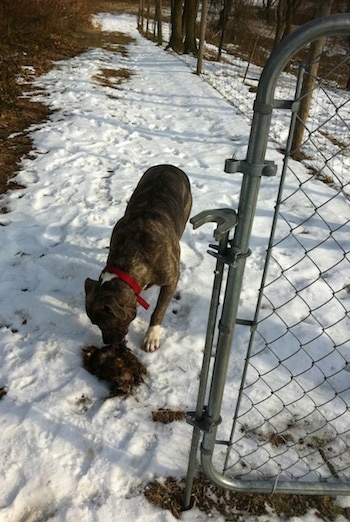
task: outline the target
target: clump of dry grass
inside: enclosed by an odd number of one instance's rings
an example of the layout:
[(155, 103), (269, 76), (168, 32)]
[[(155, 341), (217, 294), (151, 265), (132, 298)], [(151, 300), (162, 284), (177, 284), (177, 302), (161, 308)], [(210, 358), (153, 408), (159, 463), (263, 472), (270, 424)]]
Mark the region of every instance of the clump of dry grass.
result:
[(98, 81), (101, 85), (112, 88), (116, 88), (121, 85), (125, 81), (126, 81), (131, 77), (132, 73), (130, 70), (124, 68), (122, 69), (107, 69), (105, 68), (100, 70), (99, 74), (93, 77), (94, 80)]
[(176, 421), (182, 421), (186, 419), (186, 412), (182, 410), (172, 410), (164, 408), (161, 408), (156, 411), (152, 411), (152, 418), (154, 422), (161, 422), (159, 423), (167, 424)]
[[(247, 515), (254, 516), (268, 515), (272, 512), (282, 514), (286, 517), (300, 517), (312, 509), (321, 520), (330, 520), (342, 514), (349, 521), (350, 508), (343, 508), (335, 504), (333, 497), (327, 496), (265, 494), (247, 493), (239, 493), (227, 490), (210, 483), (202, 472), (194, 480), (192, 492), (192, 504), (210, 517), (220, 514), (227, 520), (236, 521), (244, 521)], [(179, 480), (172, 477), (156, 480), (146, 485), (144, 492), (145, 496), (150, 503), (164, 509), (168, 509), (176, 519), (180, 519), (181, 517), (185, 479)]]
[(169, 510), (175, 518), (179, 519), (180, 518), (182, 502), (182, 491), (177, 479), (170, 477), (168, 477), (163, 480), (157, 480), (147, 484), (144, 493), (145, 496), (150, 503), (160, 508)]

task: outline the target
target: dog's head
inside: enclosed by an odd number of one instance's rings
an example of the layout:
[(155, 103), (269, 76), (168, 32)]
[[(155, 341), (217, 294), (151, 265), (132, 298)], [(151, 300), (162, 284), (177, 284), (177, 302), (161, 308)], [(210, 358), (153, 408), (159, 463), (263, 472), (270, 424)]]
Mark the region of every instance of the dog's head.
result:
[(136, 315), (136, 298), (134, 292), (128, 287), (117, 279), (112, 280), (102, 284), (101, 281), (95, 281), (88, 278), (85, 282), (85, 305), (87, 314), (93, 324), (95, 324), (101, 329), (104, 344), (116, 344), (122, 342), (128, 331), (128, 327)]

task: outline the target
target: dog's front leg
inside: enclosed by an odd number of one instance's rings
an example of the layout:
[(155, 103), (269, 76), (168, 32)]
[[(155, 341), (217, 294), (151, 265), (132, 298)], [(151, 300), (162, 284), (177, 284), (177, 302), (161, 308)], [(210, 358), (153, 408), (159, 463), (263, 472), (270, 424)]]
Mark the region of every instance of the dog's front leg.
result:
[(159, 347), (160, 331), (160, 327), (162, 323), (166, 310), (176, 289), (177, 280), (175, 284), (167, 285), (161, 287), (158, 298), (156, 306), (153, 313), (151, 317), (150, 324), (143, 342), (143, 349), (148, 352), (152, 352), (156, 351)]

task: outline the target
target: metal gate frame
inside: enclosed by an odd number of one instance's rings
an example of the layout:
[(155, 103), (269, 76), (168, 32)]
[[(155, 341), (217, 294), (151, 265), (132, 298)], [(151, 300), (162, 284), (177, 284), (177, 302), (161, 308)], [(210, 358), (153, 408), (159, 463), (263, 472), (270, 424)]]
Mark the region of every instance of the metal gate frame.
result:
[[(316, 19), (302, 26), (282, 41), (272, 54), (261, 75), (254, 107), (254, 112), (247, 153), (245, 160), (228, 159), (225, 164), (225, 172), (232, 173), (238, 172), (243, 174), (238, 213), (230, 209), (223, 209), (204, 211), (191, 219), (194, 229), (210, 221), (218, 224), (213, 236), (218, 244), (209, 246), (214, 250), (208, 252), (217, 258), (200, 381), (196, 408), (195, 412), (188, 414), (188, 421), (193, 427), (193, 431), (184, 496), (183, 508), (188, 509), (191, 505), (191, 494), (197, 461), (197, 455), (201, 434), (203, 434), (200, 450), (202, 471), (215, 484), (230, 490), (261, 493), (291, 493), (319, 495), (329, 494), (350, 495), (350, 483), (332, 483), (261, 480), (243, 481), (222, 475), (213, 465), (213, 455), (216, 439), (217, 428), (221, 421), (221, 409), (235, 325), (244, 323), (252, 329), (251, 341), (257, 324), (260, 305), (259, 301), (253, 321), (239, 321), (237, 315), (246, 261), (250, 253), (249, 246), (262, 176), (272, 176), (276, 174), (277, 169), (273, 162), (266, 161), (265, 158), (273, 109), (282, 107), (273, 97), (279, 76), (292, 57), (310, 43), (324, 37), (350, 35), (350, 14), (337, 14)], [(225, 267), (228, 267), (221, 317), (217, 322), (219, 300)], [(283, 107), (292, 110), (291, 129), (298, 109), (298, 102), (283, 102)], [(213, 344), (216, 328), (218, 328), (217, 343), (210, 384), (209, 377)], [(235, 227), (233, 239), (229, 241), (229, 232)], [(246, 362), (249, 358), (250, 342), (247, 351)], [(243, 373), (242, 383), (247, 367), (247, 361)], [(208, 391), (207, 405), (204, 403)]]

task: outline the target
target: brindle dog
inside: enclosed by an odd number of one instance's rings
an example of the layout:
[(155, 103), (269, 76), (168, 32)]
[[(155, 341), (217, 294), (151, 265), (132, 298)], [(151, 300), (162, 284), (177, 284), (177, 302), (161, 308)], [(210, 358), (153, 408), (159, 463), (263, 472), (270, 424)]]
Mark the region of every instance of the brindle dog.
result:
[(141, 178), (129, 201), (124, 215), (116, 224), (112, 233), (109, 253), (106, 266), (97, 282), (87, 278), (85, 282), (86, 304), (86, 312), (93, 324), (97, 324), (102, 332), (103, 342), (107, 344), (117, 344), (124, 340), (130, 324), (135, 317), (138, 302), (148, 308), (147, 304), (140, 295), (140, 291), (156, 285), (161, 288), (142, 347), (147, 351), (152, 352), (158, 349), (160, 328), (166, 310), (175, 291), (179, 276), (180, 254), (180, 246), (179, 242), (188, 220), (192, 204), (192, 198), (189, 180), (185, 173), (177, 167), (169, 165), (158, 165), (147, 170)]

